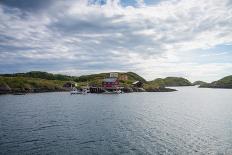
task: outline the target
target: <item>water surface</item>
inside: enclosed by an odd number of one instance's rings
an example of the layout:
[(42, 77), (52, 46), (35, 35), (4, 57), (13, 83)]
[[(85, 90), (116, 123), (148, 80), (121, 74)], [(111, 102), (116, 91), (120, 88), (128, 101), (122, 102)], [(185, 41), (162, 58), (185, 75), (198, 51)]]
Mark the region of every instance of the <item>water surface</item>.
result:
[(135, 93), (116, 95), (90, 94), (86, 95), (71, 95), (65, 92), (59, 93), (47, 93), (29, 94), (20, 96), (8, 95), (4, 95), (0, 96), (0, 154), (100, 154), (187, 154), (232, 154), (232, 90), (226, 89), (213, 89), (190, 87), (179, 87), (177, 92), (161, 93)]

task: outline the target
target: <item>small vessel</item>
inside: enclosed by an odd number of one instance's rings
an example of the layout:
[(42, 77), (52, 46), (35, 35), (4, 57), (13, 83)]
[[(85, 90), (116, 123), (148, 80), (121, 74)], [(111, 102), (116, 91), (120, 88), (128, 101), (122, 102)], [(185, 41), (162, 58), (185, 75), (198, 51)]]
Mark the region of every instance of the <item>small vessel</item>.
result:
[(113, 91), (103, 90), (106, 91), (102, 93), (107, 94), (121, 94), (123, 92), (120, 90), (115, 90)]
[(83, 93), (84, 94), (90, 93), (90, 91), (89, 87), (85, 87), (85, 89), (84, 87), (82, 91)]
[(78, 94), (83, 94), (83, 92), (75, 88), (76, 89), (74, 89), (71, 91), (70, 92), (71, 95)]
[(20, 92), (17, 92), (13, 93), (13, 95), (26, 95), (26, 93)]

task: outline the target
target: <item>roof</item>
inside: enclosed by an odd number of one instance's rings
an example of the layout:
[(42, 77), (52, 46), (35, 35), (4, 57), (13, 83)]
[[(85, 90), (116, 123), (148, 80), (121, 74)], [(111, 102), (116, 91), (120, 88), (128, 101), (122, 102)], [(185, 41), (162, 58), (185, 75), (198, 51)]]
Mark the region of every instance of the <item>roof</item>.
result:
[(132, 83), (134, 85), (140, 83), (140, 81), (136, 81)]
[(102, 80), (104, 81), (102, 82), (116, 82), (117, 80), (117, 78), (107, 78)]

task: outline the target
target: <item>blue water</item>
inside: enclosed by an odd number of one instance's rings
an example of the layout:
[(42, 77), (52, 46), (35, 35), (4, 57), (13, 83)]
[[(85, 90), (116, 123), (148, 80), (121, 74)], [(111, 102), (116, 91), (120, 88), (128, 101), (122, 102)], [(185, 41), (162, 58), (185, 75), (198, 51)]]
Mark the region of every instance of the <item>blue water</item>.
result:
[(67, 92), (55, 93), (43, 93), (22, 95), (18, 96), (10, 95), (0, 95), (0, 154), (97, 154), (101, 155), (108, 154), (184, 154), (232, 154), (232, 90), (226, 89), (213, 89), (190, 87), (179, 87), (177, 92), (159, 93), (135, 93), (116, 95), (90, 94), (86, 95), (71, 95)]

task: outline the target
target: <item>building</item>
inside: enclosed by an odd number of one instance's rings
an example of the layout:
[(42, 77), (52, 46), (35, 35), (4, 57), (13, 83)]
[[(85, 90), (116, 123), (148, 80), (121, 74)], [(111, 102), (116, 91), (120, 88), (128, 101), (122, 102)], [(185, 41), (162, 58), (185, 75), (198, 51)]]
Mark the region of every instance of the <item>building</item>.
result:
[(118, 78), (118, 73), (114, 72), (111, 72), (110, 74), (110, 78)]
[(73, 82), (67, 82), (62, 86), (65, 88), (73, 88), (77, 86), (77, 83)]
[(119, 88), (119, 83), (118, 78), (112, 77), (111, 78), (107, 78), (102, 81), (102, 86), (104, 89), (111, 90), (115, 90)]
[(142, 87), (143, 85), (143, 83), (139, 81), (136, 81), (131, 84), (135, 87)]
[(120, 75), (118, 79), (123, 81), (127, 81), (128, 80), (128, 76), (125, 74), (121, 74), (123, 75)]

